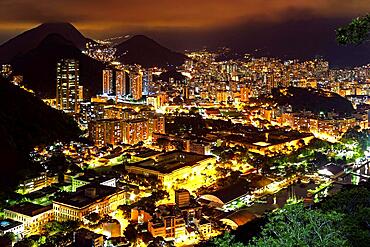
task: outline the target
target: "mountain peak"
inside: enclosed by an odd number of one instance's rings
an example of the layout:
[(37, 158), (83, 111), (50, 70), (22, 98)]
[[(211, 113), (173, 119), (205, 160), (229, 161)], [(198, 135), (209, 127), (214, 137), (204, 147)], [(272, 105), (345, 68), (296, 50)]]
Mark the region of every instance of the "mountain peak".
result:
[(77, 28), (72, 24), (68, 22), (45, 22), (47, 23), (43, 23), (34, 28), (35, 29), (41, 29), (45, 30), (50, 33), (51, 32), (55, 32), (59, 33), (65, 30), (77, 32), (79, 32)]
[(40, 26), (72, 26), (74, 27), (71, 23), (67, 22), (46, 22), (39, 25)]
[(135, 35), (130, 38), (132, 40), (143, 40), (152, 41), (157, 43), (157, 42), (147, 36), (140, 34), (136, 35)]
[(5, 63), (9, 63), (17, 56), (24, 54), (38, 46), (48, 35), (53, 34), (57, 34), (74, 44), (77, 48), (81, 49), (85, 48), (86, 43), (90, 40), (86, 38), (70, 23), (60, 22), (50, 22), (41, 24), (36, 27), (24, 32), (8, 41), (0, 46), (0, 64)]
[(163, 46), (154, 40), (144, 35), (136, 35), (116, 46), (117, 50), (116, 55), (122, 63), (131, 64), (139, 64), (145, 67), (173, 67), (181, 65), (185, 61), (186, 56), (180, 53), (172, 51), (169, 49)]

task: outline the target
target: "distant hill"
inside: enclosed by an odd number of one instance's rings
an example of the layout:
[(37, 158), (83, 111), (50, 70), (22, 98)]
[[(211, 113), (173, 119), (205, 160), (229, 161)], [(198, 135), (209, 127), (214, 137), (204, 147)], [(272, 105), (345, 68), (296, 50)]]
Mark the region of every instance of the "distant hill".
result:
[(180, 53), (172, 51), (169, 49), (159, 44), (155, 41), (143, 35), (136, 35), (129, 39), (116, 46), (117, 50), (116, 55), (121, 63), (128, 64), (139, 64), (145, 67), (173, 67), (181, 65), (185, 61), (186, 56)]
[(51, 108), (42, 101), (36, 97), (22, 89), (9, 83), (6, 79), (0, 78), (0, 151), (1, 161), (0, 165), (2, 170), (0, 174), (0, 190), (5, 187), (9, 188), (15, 185), (22, 174), (26, 174), (28, 169), (30, 169), (30, 163), (27, 156), (28, 152), (36, 145), (52, 143), (59, 140), (62, 141), (77, 139), (81, 131), (74, 120), (70, 117), (61, 112)]
[(314, 89), (310, 88), (304, 88), (290, 87), (285, 89), (281, 89), (275, 88), (272, 93), (272, 101), (281, 105), (290, 104), (295, 112), (306, 110), (316, 113), (325, 112), (323, 113), (331, 112), (335, 112), (344, 115), (352, 113), (354, 110), (352, 104), (346, 99), (337, 94)]
[(103, 63), (93, 59), (83, 54), (79, 48), (72, 42), (63, 37), (62, 35), (53, 33), (48, 35), (33, 49), (12, 59), (10, 63), (13, 67), (14, 73), (19, 74), (24, 76), (25, 85), (36, 92), (40, 97), (55, 97), (56, 91), (56, 65), (58, 60), (62, 58), (73, 58), (80, 61), (80, 82), (84, 87), (85, 95), (94, 95), (100, 91), (101, 91)]
[(44, 23), (17, 36), (11, 39), (0, 46), (0, 64), (7, 63), (14, 59), (16, 57), (26, 53), (35, 48), (50, 34), (57, 34), (72, 42), (73, 45), (79, 49), (83, 49), (85, 45), (89, 40), (82, 35), (72, 24), (68, 23)]
[(170, 71), (162, 72), (158, 77), (158, 79), (164, 81), (169, 82), (170, 78), (171, 78), (175, 81), (183, 81), (187, 78), (179, 72), (175, 70), (168, 70)]

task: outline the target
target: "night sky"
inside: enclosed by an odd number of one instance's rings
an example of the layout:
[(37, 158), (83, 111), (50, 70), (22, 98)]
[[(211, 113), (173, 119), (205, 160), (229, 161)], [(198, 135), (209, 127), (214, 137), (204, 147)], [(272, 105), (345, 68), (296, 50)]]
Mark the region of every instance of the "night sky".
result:
[(356, 57), (359, 63), (367, 62), (363, 52), (368, 50), (368, 45), (360, 51), (358, 47), (345, 49), (335, 46), (335, 28), (346, 23), (354, 17), (363, 15), (370, 11), (370, 5), (369, 0), (221, 0), (189, 0), (185, 1), (161, 0), (67, 0), (60, 1), (39, 0), (0, 0), (0, 43), (23, 31), (45, 22), (71, 22), (86, 36), (94, 38), (103, 38), (114, 35), (131, 34), (147, 34), (169, 47), (176, 50), (193, 49), (205, 46), (211, 47), (228, 46), (240, 52), (258, 52), (265, 55), (293, 57), (303, 57), (336, 53), (336, 48), (343, 52), (341, 59), (329, 54), (329, 59), (342, 60), (347, 57)]

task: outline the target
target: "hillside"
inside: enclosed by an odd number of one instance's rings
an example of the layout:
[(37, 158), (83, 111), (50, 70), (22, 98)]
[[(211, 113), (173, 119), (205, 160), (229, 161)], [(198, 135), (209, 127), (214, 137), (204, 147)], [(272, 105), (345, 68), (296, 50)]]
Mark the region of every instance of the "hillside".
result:
[(324, 92), (320, 90), (316, 90), (311, 88), (304, 88), (290, 87), (286, 89), (281, 89), (275, 88), (272, 93), (272, 101), (280, 105), (290, 104), (295, 112), (306, 110), (315, 113), (326, 112), (335, 112), (344, 115), (352, 113), (354, 109), (351, 103), (346, 99), (337, 94), (333, 93)]
[(80, 49), (84, 49), (86, 42), (90, 40), (86, 38), (70, 23), (44, 23), (32, 29), (28, 30), (13, 38), (6, 42), (0, 46), (0, 64), (8, 63), (16, 57), (26, 53), (35, 48), (50, 34), (57, 34), (72, 42), (74, 46)]
[(137, 35), (129, 39), (116, 46), (117, 50), (116, 55), (121, 63), (128, 64), (139, 64), (145, 67), (173, 67), (181, 65), (185, 61), (186, 56), (180, 53), (172, 51), (169, 49), (159, 44), (155, 41), (145, 36), (141, 35)]
[(175, 81), (185, 81), (186, 77), (179, 72), (175, 70), (168, 70), (170, 71), (162, 72), (158, 77), (158, 79), (164, 81), (169, 82), (170, 78), (171, 78)]
[(80, 131), (75, 121), (70, 117), (57, 110), (53, 109), (36, 97), (14, 85), (10, 84), (7, 80), (0, 78), (0, 147), (1, 165), (3, 169), (0, 175), (0, 188), (9, 187), (14, 186), (21, 174), (25, 174), (30, 167), (30, 164), (27, 157), (28, 152), (36, 145), (51, 143), (58, 140), (70, 140), (78, 138)]
[(15, 74), (19, 74), (24, 76), (24, 81), (26, 86), (34, 91), (42, 97), (55, 97), (56, 87), (56, 65), (58, 60), (62, 58), (72, 58), (80, 60), (80, 82), (84, 87), (84, 95), (94, 95), (101, 90), (102, 70), (105, 66), (100, 62), (95, 60), (85, 55), (70, 41), (58, 34), (49, 34), (42, 40), (38, 46), (24, 54), (20, 55), (13, 59), (10, 63), (13, 67)]

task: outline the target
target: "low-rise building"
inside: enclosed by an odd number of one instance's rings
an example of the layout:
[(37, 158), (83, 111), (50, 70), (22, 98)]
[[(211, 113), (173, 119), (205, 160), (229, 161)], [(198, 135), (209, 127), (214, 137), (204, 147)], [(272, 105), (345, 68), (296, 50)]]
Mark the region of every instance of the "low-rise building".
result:
[(23, 237), (24, 231), (24, 224), (21, 222), (16, 221), (11, 219), (2, 219), (4, 220), (0, 220), (0, 236), (4, 235), (8, 233), (13, 233), (15, 236), (20, 238)]
[(147, 212), (143, 209), (136, 207), (132, 209), (131, 210), (131, 222), (132, 222), (140, 224), (146, 223), (152, 219), (152, 216)]
[(89, 230), (82, 228), (81, 228), (74, 232), (74, 242), (75, 246), (87, 247), (103, 247), (104, 245), (104, 236), (100, 234), (95, 233)]
[(54, 218), (53, 208), (52, 205), (48, 206), (43, 206), (28, 202), (16, 205), (5, 209), (4, 210), (5, 217), (19, 222), (23, 223), (24, 227), (24, 233), (26, 236), (35, 233), (37, 233), (44, 224), (53, 220)]
[(113, 187), (113, 188), (117, 187), (116, 184), (117, 178), (113, 176), (98, 175), (94, 176), (93, 176), (85, 174), (81, 176), (72, 177), (71, 181), (72, 183), (72, 190), (74, 193), (77, 189), (77, 188), (93, 183), (108, 186)]
[(148, 230), (152, 235), (154, 237), (162, 237), (166, 239), (171, 239), (185, 235), (186, 228), (185, 227), (185, 221), (181, 215), (181, 211), (177, 210), (175, 205), (161, 205), (156, 212), (155, 217), (148, 222)]
[(109, 187), (111, 186), (89, 184), (78, 188), (76, 192), (70, 194), (64, 197), (53, 200), (53, 206), (55, 214), (55, 219), (59, 221), (72, 220), (82, 220), (84, 216), (94, 212), (99, 214), (101, 216), (108, 214), (116, 210), (118, 206), (124, 204), (127, 196), (125, 191), (117, 188)]
[(209, 165), (214, 165), (217, 159), (213, 156), (207, 155), (202, 155), (193, 153), (178, 151), (171, 151), (158, 156), (152, 159), (147, 159), (139, 162), (126, 165), (126, 170), (130, 173), (156, 177), (165, 184), (169, 184), (175, 182), (176, 179), (181, 179), (188, 176), (192, 174), (199, 174)]
[(180, 189), (175, 191), (175, 201), (176, 205), (180, 208), (184, 207), (188, 207), (190, 204), (190, 195), (189, 191), (184, 189)]
[(33, 192), (43, 188), (49, 186), (54, 183), (58, 183), (58, 177), (55, 175), (51, 175), (46, 173), (42, 173), (37, 176), (28, 178), (22, 181), (21, 182), (18, 187), (18, 192), (24, 194)]

